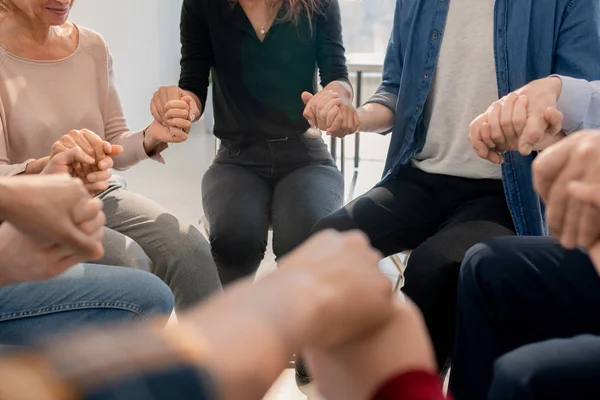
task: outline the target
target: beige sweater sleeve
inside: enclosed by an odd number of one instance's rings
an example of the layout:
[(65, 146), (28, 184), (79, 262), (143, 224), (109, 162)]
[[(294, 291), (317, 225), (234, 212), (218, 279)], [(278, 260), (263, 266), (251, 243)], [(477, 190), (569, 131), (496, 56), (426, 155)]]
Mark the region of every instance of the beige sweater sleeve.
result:
[(122, 146), (124, 150), (122, 154), (114, 158), (115, 168), (121, 170), (126, 169), (144, 160), (149, 158), (144, 148), (143, 143), (144, 139), (142, 131), (131, 132), (128, 128), (127, 123), (123, 111), (114, 76), (113, 63), (112, 57), (109, 52), (108, 57), (108, 77), (109, 81), (108, 94), (108, 100), (105, 124), (105, 137), (107, 141), (114, 145), (118, 145)]
[(24, 172), (28, 163), (35, 160), (31, 159), (19, 164), (10, 164), (8, 138), (6, 134), (6, 121), (4, 107), (0, 98), (0, 176), (13, 176), (21, 174)]

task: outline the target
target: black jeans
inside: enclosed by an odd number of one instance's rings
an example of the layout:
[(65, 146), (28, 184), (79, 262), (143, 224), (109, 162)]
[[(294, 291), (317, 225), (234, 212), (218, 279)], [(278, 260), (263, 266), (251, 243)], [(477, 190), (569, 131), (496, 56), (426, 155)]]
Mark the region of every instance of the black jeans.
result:
[(476, 180), (440, 175), (429, 174), (413, 167), (405, 167), (394, 177), (388, 179), (316, 225), (315, 231), (330, 228), (341, 230), (360, 229), (368, 235), (373, 245), (387, 256), (400, 251), (414, 249), (408, 263), (405, 273), (405, 286), (403, 291), (421, 308), (434, 344), (438, 363), (442, 366), (449, 356), (453, 340), (456, 287), (460, 265), (467, 250), (477, 243), (490, 237), (512, 235), (514, 227), (504, 196), (502, 182), (497, 180)]
[(315, 223), (341, 206), (344, 192), (344, 182), (323, 140), (319, 138), (300, 137), (258, 142), (248, 147), (236, 148), (223, 143), (213, 164), (205, 175), (202, 184), (204, 210), (210, 226), (210, 242), (223, 286), (255, 272), (263, 258), (267, 243), (269, 225), (273, 227), (273, 249), (276, 256), (280, 257), (291, 251), (306, 239)]
[(473, 248), (466, 257), (460, 275), (457, 309), (457, 327), (450, 382), (451, 389), (457, 400), (506, 399), (516, 400), (551, 399), (600, 399), (600, 278), (587, 254), (579, 250), (566, 251), (554, 239), (545, 237), (527, 238), (493, 238)]

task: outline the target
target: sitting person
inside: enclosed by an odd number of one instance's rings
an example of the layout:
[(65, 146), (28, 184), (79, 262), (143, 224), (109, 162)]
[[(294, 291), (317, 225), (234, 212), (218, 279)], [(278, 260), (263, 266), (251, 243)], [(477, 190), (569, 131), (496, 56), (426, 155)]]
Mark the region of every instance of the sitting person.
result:
[[(303, 242), (316, 222), (341, 206), (344, 192), (344, 181), (318, 131), (310, 127), (303, 114), (312, 120), (330, 104), (329, 110), (334, 117), (329, 128), (333, 133), (350, 125), (356, 127), (358, 122), (352, 103), (352, 89), (349, 84), (343, 46), (339, 4), (337, 0), (262, 0), (258, 1), (240, 0), (184, 0), (181, 17), (182, 70), (178, 86), (162, 87), (155, 93), (151, 109), (157, 121), (166, 123), (170, 117), (167, 103), (190, 95), (194, 100), (189, 114), (172, 111), (173, 115), (184, 118), (189, 115), (199, 118), (206, 105), (207, 90), (210, 74), (214, 90), (215, 125), (214, 133), (221, 141), (220, 151), (202, 181), (203, 207), (209, 224), (210, 242), (223, 286), (255, 272), (263, 258), (266, 249), (269, 226), (273, 227), (273, 249), (276, 256), (281, 257)], [(319, 69), (323, 90), (314, 96), (316, 77), (315, 64)]]
[(341, 235), (333, 232), (323, 232), (281, 260), (279, 270), (254, 284), (251, 280), (229, 287), (224, 293), (179, 316), (179, 322), (164, 329), (153, 324), (128, 325), (118, 329), (90, 330), (43, 342), (28, 352), (0, 358), (0, 398), (21, 398), (63, 400), (75, 398), (87, 400), (131, 399), (160, 400), (260, 400), (287, 364), (290, 353), (304, 351), (320, 390), (330, 400), (444, 400), (433, 353), (422, 319), (414, 306), (398, 302), (387, 279), (378, 271), (377, 264), (381, 255), (371, 248), (363, 235), (355, 232)]
[[(72, 162), (93, 163), (93, 159), (77, 147), (59, 154), (47, 163), (40, 177), (22, 177), (0, 178), (0, 220), (6, 221), (0, 225), (0, 341), (0, 345), (26, 345), (41, 337), (72, 331), (86, 325), (123, 321), (143, 321), (160, 315), (168, 316), (173, 308), (173, 298), (169, 288), (155, 276), (139, 270), (97, 265), (81, 264), (71, 267), (79, 262), (100, 258), (104, 252), (101, 241), (105, 219), (100, 200), (90, 198), (82, 182), (65, 174)], [(64, 175), (45, 175), (64, 172)], [(7, 384), (3, 379), (1, 386)]]
[[(130, 132), (127, 127), (114, 81), (111, 55), (103, 39), (94, 32), (66, 21), (74, 1), (0, 0), (0, 98), (0, 176), (41, 173), (50, 158), (62, 151), (77, 146), (96, 159), (93, 165), (74, 163), (72, 172), (86, 181), (90, 190), (102, 199), (107, 220), (104, 241), (106, 253), (99, 263), (119, 266), (140, 267), (140, 259), (150, 258), (149, 269), (169, 285), (175, 296), (176, 308), (181, 309), (193, 305), (211, 293), (220, 290), (220, 284), (208, 243), (197, 229), (177, 219), (156, 203), (129, 191), (115, 181), (108, 185), (101, 178), (101, 172), (110, 168), (125, 169), (149, 158), (160, 159), (160, 152), (166, 148), (168, 142), (184, 141), (191, 122), (172, 117), (165, 126), (154, 122), (142, 131)], [(178, 107), (190, 108), (183, 100)]]
[[(590, 3), (565, 0), (488, 1), (470, 0), (433, 2), (427, 7), (423, 1), (410, 2), (398, 0), (393, 30), (384, 65), (383, 82), (376, 94), (359, 111), (360, 131), (393, 132), (383, 180), (373, 189), (317, 224), (314, 230), (333, 228), (338, 230), (359, 229), (367, 233), (373, 245), (386, 255), (413, 249), (405, 273), (404, 291), (422, 311), (434, 344), (439, 365), (446, 362), (452, 348), (457, 281), (461, 262), (468, 249), (479, 242), (494, 237), (512, 235), (545, 235), (546, 231), (540, 201), (531, 184), (531, 164), (535, 155), (528, 152), (506, 152), (503, 165), (480, 159), (472, 149), (467, 134), (469, 123), (489, 104), (534, 79), (557, 73), (588, 79), (600, 79), (600, 30), (600, 15)], [(502, 152), (501, 148), (492, 148), (492, 152)]]
[(492, 139), (506, 147), (529, 147), (535, 149), (562, 131), (570, 136), (539, 154), (534, 163), (534, 183), (546, 206), (548, 223), (555, 238), (504, 238), (490, 240), (473, 248), (466, 257), (460, 275), (458, 295), (456, 340), (454, 348), (450, 386), (457, 399), (590, 399), (600, 397), (600, 390), (597, 384), (600, 374), (600, 325), (597, 316), (600, 305), (600, 156), (600, 131), (571, 132), (579, 128), (600, 127), (600, 82), (593, 83), (564, 77), (551, 77), (534, 82), (496, 103), (472, 125), (471, 136), (476, 147), (481, 148), (478, 142)]

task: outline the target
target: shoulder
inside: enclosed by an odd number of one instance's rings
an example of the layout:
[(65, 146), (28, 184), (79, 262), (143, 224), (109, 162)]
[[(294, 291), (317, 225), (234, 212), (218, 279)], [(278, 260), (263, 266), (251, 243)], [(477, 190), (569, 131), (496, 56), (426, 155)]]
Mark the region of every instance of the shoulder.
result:
[(107, 44), (102, 35), (97, 32), (87, 28), (76, 25), (79, 32), (79, 43), (80, 51), (87, 53), (90, 56), (97, 62), (108, 65), (110, 54)]

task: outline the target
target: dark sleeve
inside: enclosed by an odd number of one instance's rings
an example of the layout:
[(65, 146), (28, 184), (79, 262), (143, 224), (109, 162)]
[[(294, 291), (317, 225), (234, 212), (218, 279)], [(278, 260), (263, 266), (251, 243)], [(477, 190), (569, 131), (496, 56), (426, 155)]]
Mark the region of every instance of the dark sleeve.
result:
[(208, 21), (208, 12), (207, 5), (205, 0), (184, 0), (182, 8), (180, 28), (181, 52), (181, 71), (179, 83), (180, 88), (194, 93), (200, 99), (203, 111), (206, 100), (209, 81), (210, 70), (214, 63), (214, 57)]
[(420, 371), (413, 371), (398, 375), (389, 380), (382, 386), (381, 386), (372, 399), (373, 400), (451, 400), (452, 396), (445, 397), (441, 385), (439, 375), (430, 372)]
[(343, 44), (341, 18), (340, 7), (337, 0), (324, 0), (323, 10), (316, 15), (316, 57), (320, 75), (321, 85), (323, 87), (334, 81), (344, 81), (349, 83), (348, 72), (345, 55), (345, 49)]

